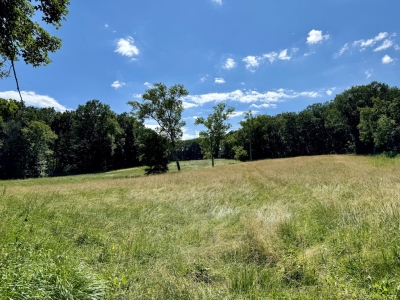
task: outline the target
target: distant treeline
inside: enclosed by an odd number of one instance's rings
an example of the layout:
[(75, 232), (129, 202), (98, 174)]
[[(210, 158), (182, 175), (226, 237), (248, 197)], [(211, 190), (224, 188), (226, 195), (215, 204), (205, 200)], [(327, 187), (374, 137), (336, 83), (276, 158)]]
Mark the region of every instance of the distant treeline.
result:
[(221, 156), (231, 158), (235, 156), (235, 151), (245, 150), (243, 159), (249, 158), (250, 140), (252, 144), (252, 159), (278, 158), (309, 155), (353, 153), (364, 154), (379, 152), (387, 152), (393, 154), (400, 152), (400, 90), (396, 87), (390, 87), (386, 84), (375, 82), (370, 83), (372, 84), (353, 87), (335, 96), (334, 100), (328, 102), (313, 104), (298, 113), (291, 112), (279, 114), (275, 116), (259, 115), (241, 122), (242, 128), (229, 134), (225, 140), (225, 146), (221, 148)]
[[(0, 179), (23, 178), (62, 174), (86, 173), (148, 165), (160, 155), (170, 159), (165, 139), (152, 130), (145, 128), (144, 124), (127, 113), (117, 114), (106, 105), (97, 100), (92, 100), (72, 111), (58, 112), (51, 108), (41, 108), (27, 107), (20, 101), (0, 99)], [(217, 157), (247, 160), (251, 157), (255, 160), (269, 158), (341, 153), (372, 153), (385, 151), (394, 154), (400, 152), (400, 89), (381, 83), (373, 82), (369, 85), (353, 87), (338, 95), (330, 102), (313, 104), (299, 113), (288, 112), (274, 116), (264, 115), (248, 116), (241, 124), (242, 128), (229, 133), (215, 152)], [(180, 160), (203, 159), (200, 139), (179, 142), (177, 154)]]

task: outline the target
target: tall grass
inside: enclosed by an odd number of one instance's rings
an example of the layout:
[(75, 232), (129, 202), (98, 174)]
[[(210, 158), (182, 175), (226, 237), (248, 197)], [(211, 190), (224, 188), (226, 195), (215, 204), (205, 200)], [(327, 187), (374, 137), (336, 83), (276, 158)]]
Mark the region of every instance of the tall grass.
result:
[(229, 165), (222, 163), (213, 169), (197, 163), (187, 162), (186, 171), (147, 177), (141, 177), (142, 170), (134, 169), (77, 177), (51, 178), (0, 182), (0, 299), (20, 298), (43, 299), (112, 299), (398, 299), (400, 295), (400, 165), (397, 160), (383, 157), (341, 156), (320, 156), (270, 160)]

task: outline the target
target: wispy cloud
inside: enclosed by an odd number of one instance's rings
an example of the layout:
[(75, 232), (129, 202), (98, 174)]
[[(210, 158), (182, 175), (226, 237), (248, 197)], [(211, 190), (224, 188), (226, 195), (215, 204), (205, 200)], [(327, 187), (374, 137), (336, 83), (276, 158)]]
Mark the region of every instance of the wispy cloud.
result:
[(215, 83), (220, 84), (222, 84), (226, 82), (223, 78), (215, 78)]
[(116, 52), (124, 56), (130, 57), (132, 58), (135, 56), (139, 55), (140, 51), (139, 50), (134, 44), (134, 39), (130, 36), (125, 39), (122, 38), (117, 41), (117, 47), (115, 51)]
[(107, 28), (110, 26), (107, 24), (104, 25), (106, 29)]
[(382, 63), (385, 64), (389, 64), (393, 62), (394, 62), (394, 58), (393, 60), (389, 55), (385, 55), (382, 59)]
[(369, 79), (371, 77), (374, 70), (372, 69), (368, 70), (365, 71), (366, 79)]
[(394, 45), (393, 41), (387, 39), (387, 40), (384, 41), (382, 45), (378, 47), (373, 50), (375, 52), (381, 51), (389, 48)]
[(290, 60), (291, 58), (291, 57), (287, 55), (288, 50), (286, 49), (282, 51), (279, 54), (278, 59), (283, 60)]
[(253, 56), (248, 56), (243, 59), (243, 62), (247, 63), (246, 64), (246, 69), (247, 69), (254, 72), (254, 69), (257, 68), (262, 60), (262, 58), (261, 57)]
[(394, 48), (396, 51), (400, 50), (400, 46), (396, 44), (395, 46), (394, 44)]
[(327, 40), (329, 39), (329, 35), (327, 34), (323, 35), (321, 30), (314, 30), (314, 29), (309, 32), (307, 40), (307, 44), (316, 44), (321, 43), (325, 40)]
[(212, 93), (197, 95), (189, 95), (183, 100), (187, 103), (197, 105), (201, 105), (212, 102), (230, 101), (234, 101), (244, 103), (254, 103), (269, 104), (279, 102), (288, 99), (303, 97), (312, 98), (320, 97), (321, 95), (317, 92), (314, 91), (296, 92), (292, 90), (279, 89), (275, 91), (269, 91), (264, 93), (260, 93), (256, 91), (236, 90), (232, 92), (224, 93)]
[(222, 5), (223, 4), (222, 0), (212, 0), (212, 2), (217, 3), (215, 4)]
[[(24, 101), (28, 106), (33, 106), (41, 108), (48, 107), (53, 107), (55, 110), (60, 111), (64, 111), (68, 109), (62, 105), (56, 100), (53, 98), (46, 95), (39, 95), (32, 91), (21, 91), (21, 94)], [(7, 99), (11, 99), (18, 100), (19, 102), (20, 98), (19, 93), (16, 91), (7, 91), (3, 92), (0, 92), (0, 98)]]
[(197, 107), (199, 105), (195, 103), (185, 102), (187, 101), (182, 101), (182, 106), (183, 104), (184, 109), (188, 109), (193, 107)]
[(273, 63), (278, 57), (278, 53), (276, 52), (269, 52), (271, 53), (264, 54), (263, 57), (264, 59), (268, 59), (270, 63)]
[[(254, 72), (257, 67), (266, 60), (268, 60), (271, 64), (278, 60), (290, 60), (292, 57), (288, 55), (288, 49), (285, 49), (279, 52), (272, 52), (264, 54), (261, 56), (248, 56), (242, 60), (246, 63), (246, 68), (253, 72)], [(298, 51), (297, 47), (292, 49), (292, 54), (296, 53)]]
[(334, 58), (337, 58), (341, 56), (345, 51), (349, 49), (348, 43), (346, 43), (338, 52), (334, 54)]
[(118, 81), (114, 81), (111, 85), (112, 87), (116, 89), (120, 88), (126, 84), (124, 82), (120, 82), (117, 80)]
[(225, 62), (223, 68), (229, 70), (235, 68), (237, 64), (236, 63), (234, 59), (230, 58), (228, 58)]
[(384, 39), (388, 36), (388, 33), (386, 32), (382, 32), (373, 38), (366, 40), (358, 40), (354, 42), (353, 41), (353, 46), (359, 46), (361, 51), (365, 50), (366, 47), (371, 47), (375, 45), (378, 42)]
[(311, 51), (304, 53), (305, 58), (306, 57), (316, 53), (315, 51)]
[(261, 105), (253, 104), (249, 107), (258, 108), (256, 109), (265, 108), (276, 108), (277, 106), (276, 104), (266, 103), (264, 104), (259, 104)]
[(142, 84), (148, 88), (152, 88), (153, 86), (154, 85), (148, 82), (144, 82), (146, 83)]
[(327, 90), (326, 89), (326, 94), (329, 96), (331, 96), (333, 93), (335, 89), (336, 91), (336, 87), (332, 87), (334, 88), (331, 88)]

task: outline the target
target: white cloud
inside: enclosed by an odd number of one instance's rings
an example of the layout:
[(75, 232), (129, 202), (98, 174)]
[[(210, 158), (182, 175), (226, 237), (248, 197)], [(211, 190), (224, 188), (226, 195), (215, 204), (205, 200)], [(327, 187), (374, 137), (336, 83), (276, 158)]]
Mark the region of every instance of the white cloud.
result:
[(185, 101), (182, 101), (182, 102), (184, 109), (192, 108), (193, 107), (197, 107), (198, 105), (194, 103), (190, 103)]
[(309, 51), (311, 52), (304, 53), (305, 58), (306, 57), (316, 53), (315, 51)]
[[(47, 107), (54, 107), (55, 110), (60, 111), (64, 111), (68, 109), (59, 103), (53, 98), (46, 95), (39, 95), (32, 91), (21, 91), (21, 94), (24, 101), (28, 106), (33, 106), (42, 108)], [(20, 98), (19, 93), (16, 91), (7, 91), (3, 92), (0, 92), (0, 98), (7, 99), (11, 99), (18, 100), (19, 102)]]
[(182, 129), (183, 133), (182, 140), (188, 140), (198, 138), (199, 136), (200, 131), (195, 130), (194, 132), (190, 133), (187, 127), (183, 127)]
[(270, 63), (272, 63), (277, 59), (278, 55), (279, 54), (275, 52), (271, 52), (266, 54), (265, 54), (262, 56), (270, 61)]
[(208, 74), (206, 75), (199, 78), (199, 79), (201, 82), (205, 82), (209, 76)]
[(262, 60), (262, 58), (254, 56), (248, 56), (242, 60), (246, 63), (246, 68), (252, 71), (254, 71), (255, 68), (257, 68)]
[(373, 70), (374, 69), (370, 69), (370, 70), (365, 71), (366, 79), (368, 79), (372, 76)]
[(118, 81), (114, 81), (111, 85), (113, 88), (117, 89), (125, 85), (125, 84), (124, 82), (120, 82), (117, 80)]
[(383, 40), (384, 39), (388, 36), (388, 33), (386, 32), (381, 32), (375, 37), (371, 39), (365, 40), (360, 40), (353, 42), (353, 46), (360, 46), (361, 48), (360, 52), (361, 51), (365, 50), (366, 47), (369, 47), (374, 45), (379, 41)]
[[(292, 57), (288, 55), (288, 49), (285, 49), (278, 53), (276, 52), (272, 52), (265, 54), (264, 53), (261, 57), (259, 56), (248, 56), (243, 59), (243, 60), (246, 64), (246, 68), (253, 72), (254, 72), (257, 67), (266, 60), (268, 59), (271, 64), (275, 62), (277, 60), (290, 60), (291, 58)], [(298, 50), (298, 48), (293, 48), (291, 53), (296, 53)]]
[(154, 86), (150, 83), (148, 82), (144, 82), (146, 83), (142, 84), (148, 88), (152, 88)]
[(140, 51), (139, 50), (134, 44), (134, 39), (130, 36), (125, 39), (122, 38), (118, 40), (117, 45), (117, 49), (114, 51), (124, 56), (131, 57), (133, 57), (139, 55)]
[(224, 82), (226, 81), (222, 78), (215, 78), (215, 83), (220, 84), (226, 83)]
[(346, 43), (339, 51), (339, 52), (334, 54), (334, 58), (337, 58), (341, 56), (345, 51), (349, 49), (348, 43)]
[(336, 90), (336, 89), (334, 86), (333, 88), (329, 88), (331, 89), (326, 90), (326, 94), (329, 96), (331, 96), (332, 95), (334, 90)]
[(235, 59), (229, 58), (228, 58), (225, 63), (223, 67), (225, 69), (229, 70), (235, 68), (237, 64), (236, 63), (234, 60)]
[(328, 34), (323, 35), (321, 30), (311, 30), (308, 35), (307, 42), (307, 44), (313, 44), (322, 43), (322, 41), (330, 39)]
[(222, 5), (222, 0), (212, 0), (213, 2), (217, 4)]
[(253, 107), (258, 109), (263, 108), (276, 108), (277, 105), (275, 104), (271, 104), (268, 103), (264, 104), (256, 105), (258, 104), (253, 104), (249, 107)]
[(389, 55), (385, 55), (382, 59), (382, 63), (385, 64), (389, 64), (393, 62), (394, 61)]
[(286, 49), (282, 51), (281, 51), (278, 57), (280, 60), (290, 60), (291, 58), (291, 57), (287, 55), (287, 51), (289, 50)]
[(239, 117), (245, 114), (247, 111), (234, 111), (231, 116), (232, 118), (237, 117)]
[(108, 28), (110, 26), (107, 24), (105, 24), (105, 28)]
[[(268, 59), (270, 63), (272, 63), (279, 59), (280, 60), (290, 60), (291, 58), (291, 57), (287, 55), (288, 49), (285, 49), (278, 54), (277, 52), (271, 52), (263, 55), (264, 60), (265, 59)], [(295, 52), (298, 50), (294, 51)], [(297, 49), (296, 47), (295, 49)]]
[(153, 129), (151, 130), (157, 131), (157, 128), (159, 128), (159, 125), (157, 124), (145, 124), (147, 123), (144, 124), (146, 128)]
[(279, 89), (275, 91), (269, 91), (264, 93), (260, 93), (256, 91), (248, 91), (236, 90), (232, 92), (224, 93), (212, 93), (197, 95), (190, 95), (185, 98), (185, 102), (190, 103), (197, 105), (202, 105), (211, 102), (231, 101), (235, 101), (243, 103), (255, 103), (260, 102), (264, 104), (268, 103), (272, 103), (284, 101), (285, 99), (289, 99), (301, 97), (308, 97), (315, 98), (321, 95), (317, 92), (312, 91), (310, 92), (296, 92), (291, 90)]
[(385, 40), (382, 45), (378, 47), (373, 50), (375, 52), (381, 51), (389, 48), (392, 46), (393, 46), (393, 41), (389, 40)]

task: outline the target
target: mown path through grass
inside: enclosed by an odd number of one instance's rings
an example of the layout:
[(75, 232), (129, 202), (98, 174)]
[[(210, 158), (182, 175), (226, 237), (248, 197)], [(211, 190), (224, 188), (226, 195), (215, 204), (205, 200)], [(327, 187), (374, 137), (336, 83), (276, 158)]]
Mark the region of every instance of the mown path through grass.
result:
[[(92, 298), (131, 299), (397, 299), (400, 285), (400, 165), (397, 160), (356, 156), (320, 156), (270, 160), (219, 166), (215, 168), (199, 168), (198, 163), (191, 163), (193, 170), (154, 176), (131, 178), (136, 170), (128, 170), (106, 174), (82, 175), (79, 180), (66, 177), (3, 182), (0, 191), (0, 279), (0, 299), (7, 299), (19, 291), (12, 274), (19, 274), (19, 285), (32, 293), (42, 293), (41, 298), (68, 297), (59, 292), (70, 288), (74, 294), (85, 290)], [(55, 293), (39, 289), (40, 283)]]

